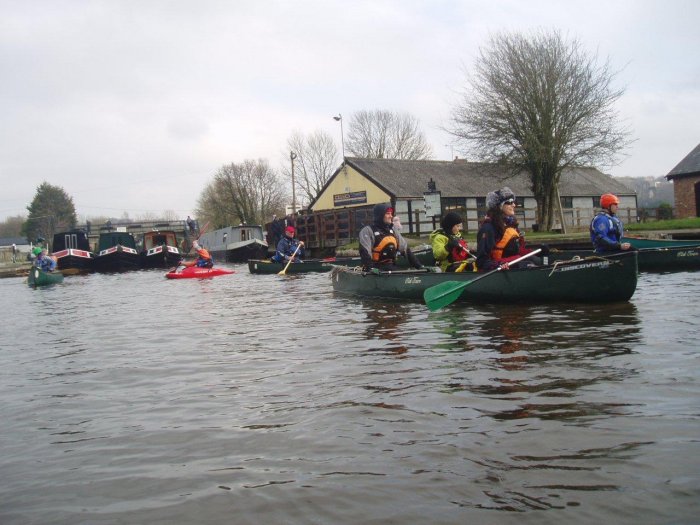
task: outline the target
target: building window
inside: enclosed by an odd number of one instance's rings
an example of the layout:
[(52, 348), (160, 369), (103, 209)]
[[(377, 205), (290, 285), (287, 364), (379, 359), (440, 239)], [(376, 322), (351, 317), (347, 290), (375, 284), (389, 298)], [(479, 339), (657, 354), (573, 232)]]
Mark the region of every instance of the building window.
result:
[(573, 207), (573, 197), (560, 197), (560, 201), (562, 209), (572, 209)]
[(443, 217), (448, 212), (452, 211), (464, 216), (466, 212), (466, 199), (464, 198), (444, 197), (446, 198), (441, 198), (441, 205)]

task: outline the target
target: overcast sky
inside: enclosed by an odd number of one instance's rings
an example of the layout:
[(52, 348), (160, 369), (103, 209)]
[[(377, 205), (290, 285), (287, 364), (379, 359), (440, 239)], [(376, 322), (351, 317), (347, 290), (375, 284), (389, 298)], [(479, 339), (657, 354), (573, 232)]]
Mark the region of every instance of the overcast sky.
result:
[(450, 137), (442, 131), (478, 52), (492, 34), (505, 31), (560, 30), (564, 36), (579, 39), (588, 51), (622, 70), (616, 87), (627, 88), (618, 108), (636, 141), (618, 165), (600, 169), (615, 176), (663, 176), (700, 142), (700, 3), (695, 0), (636, 1), (603, 0), (362, 1), (166, 0), (0, 0), (0, 219), (25, 213), (42, 181), (62, 187), (74, 200), (79, 219), (100, 216), (135, 217), (172, 210), (182, 217), (192, 213), (201, 191), (223, 164), (265, 157), (275, 169), (289, 160), (285, 142), (292, 132), (326, 131), (336, 138), (340, 150), (340, 126), (331, 116), (342, 113), (346, 129), (353, 111), (381, 109), (409, 113), (418, 118), (438, 160), (451, 159)]

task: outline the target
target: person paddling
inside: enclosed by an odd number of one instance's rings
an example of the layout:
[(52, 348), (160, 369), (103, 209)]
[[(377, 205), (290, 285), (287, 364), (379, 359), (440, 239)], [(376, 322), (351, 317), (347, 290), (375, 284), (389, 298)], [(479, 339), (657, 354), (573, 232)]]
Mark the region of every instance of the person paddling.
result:
[(296, 230), (294, 226), (287, 226), (284, 231), (284, 235), (278, 242), (275, 255), (271, 259), (275, 262), (282, 263), (286, 263), (290, 261), (294, 263), (304, 262), (301, 260), (304, 255), (304, 242), (295, 238)]
[(32, 251), (36, 257), (34, 262), (34, 266), (46, 272), (51, 272), (55, 270), (57, 265), (56, 261), (51, 257), (47, 255), (47, 248), (41, 248), (37, 247)]
[[(525, 248), (525, 237), (518, 228), (518, 222), (515, 215), (516, 203), (516, 196), (510, 188), (505, 187), (493, 192), (489, 192), (486, 198), (487, 212), (486, 217), (477, 233), (477, 267), (480, 272), (493, 270), (499, 267), (504, 270), (508, 270), (511, 263), (534, 250)], [(538, 257), (530, 257), (523, 265), (535, 264), (539, 265), (541, 262)], [(546, 250), (542, 250), (543, 255)]]
[(188, 267), (211, 268), (214, 266), (212, 257), (206, 249), (200, 246), (197, 240), (195, 240), (192, 245), (192, 248), (197, 252), (197, 258), (191, 261), (187, 261), (179, 263), (183, 266)]

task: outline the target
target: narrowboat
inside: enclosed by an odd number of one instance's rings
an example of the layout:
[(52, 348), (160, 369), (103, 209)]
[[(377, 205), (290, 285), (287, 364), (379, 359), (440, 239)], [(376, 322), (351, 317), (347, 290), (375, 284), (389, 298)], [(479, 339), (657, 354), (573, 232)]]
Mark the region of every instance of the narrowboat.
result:
[(182, 259), (182, 255), (177, 246), (177, 237), (175, 232), (171, 230), (165, 231), (160, 231), (154, 230), (143, 234), (143, 249), (141, 253), (141, 266), (144, 268), (160, 268), (177, 266)]
[(32, 266), (29, 271), (27, 282), (30, 287), (37, 287), (60, 283), (64, 281), (64, 276), (60, 271), (46, 272), (35, 266)]
[(127, 232), (112, 231), (107, 233), (101, 233), (99, 237), (98, 246), (98, 250), (95, 256), (94, 265), (94, 269), (99, 272), (116, 272), (136, 270), (140, 268), (141, 260), (133, 235)]
[(372, 297), (411, 300), (422, 300), (427, 289), (445, 283), (455, 283), (455, 287), (474, 281), (472, 285), (466, 285), (457, 300), (462, 302), (493, 303), (596, 302), (604, 303), (626, 301), (633, 296), (637, 283), (637, 252), (627, 252), (608, 257), (563, 261), (559, 261), (554, 264), (495, 272), (489, 275), (474, 272), (456, 273), (435, 273), (424, 270), (402, 270), (377, 274), (367, 273), (358, 268), (334, 266), (331, 273), (332, 286), (336, 292)]
[(215, 261), (232, 262), (245, 262), (251, 259), (262, 259), (266, 257), (268, 246), (264, 239), (263, 228), (258, 225), (241, 225), (227, 227), (204, 233), (199, 239), (199, 244), (208, 250)]
[(87, 234), (84, 230), (72, 230), (54, 234), (52, 243), (53, 249), (52, 255), (56, 260), (58, 269), (62, 271), (66, 270), (91, 271), (93, 268), (95, 257), (91, 251)]

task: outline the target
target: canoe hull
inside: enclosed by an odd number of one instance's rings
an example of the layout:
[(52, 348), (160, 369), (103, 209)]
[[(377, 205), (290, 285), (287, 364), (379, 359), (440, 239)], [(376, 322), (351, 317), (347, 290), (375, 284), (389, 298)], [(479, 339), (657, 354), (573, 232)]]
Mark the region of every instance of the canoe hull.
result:
[(224, 275), (229, 275), (235, 273), (234, 271), (221, 268), (208, 268), (188, 267), (179, 272), (169, 272), (165, 274), (165, 277), (169, 279), (202, 279), (211, 278)]
[(32, 267), (29, 272), (28, 278), (27, 282), (29, 286), (34, 287), (46, 286), (63, 282), (64, 278), (63, 274), (57, 271), (55, 272), (46, 272), (36, 267)]
[[(289, 274), (329, 272), (332, 268), (332, 265), (354, 266), (361, 265), (361, 261), (359, 258), (335, 259), (332, 258), (327, 260), (306, 260), (302, 263), (291, 263), (285, 272)], [(268, 259), (248, 259), (248, 266), (250, 273), (257, 274), (277, 274), (286, 267), (286, 263), (280, 263), (274, 262)]]
[[(693, 246), (673, 246), (657, 248), (641, 248), (637, 250), (639, 271), (646, 272), (670, 272), (679, 271), (700, 270), (700, 245)], [(587, 257), (601, 257), (591, 250), (551, 250), (548, 257), (550, 261), (570, 260), (574, 257), (586, 258)]]
[[(458, 300), (467, 302), (506, 303), (518, 302), (533, 303), (556, 302), (598, 302), (602, 303), (626, 301), (633, 296), (637, 283), (637, 260), (636, 251), (611, 258), (566, 262), (530, 269), (519, 269), (497, 272), (466, 287)], [(483, 274), (475, 273), (430, 273), (419, 271), (400, 271), (375, 275), (343, 267), (334, 267), (332, 277), (334, 291), (364, 296), (401, 299), (422, 300), (424, 291), (428, 288), (447, 281), (462, 282), (469, 281)]]
[(634, 247), (639, 249), (660, 248), (670, 248), (696, 246), (695, 247), (700, 246), (700, 241), (671, 239), (655, 239), (636, 237), (632, 237), (624, 236), (621, 242), (628, 242)]

